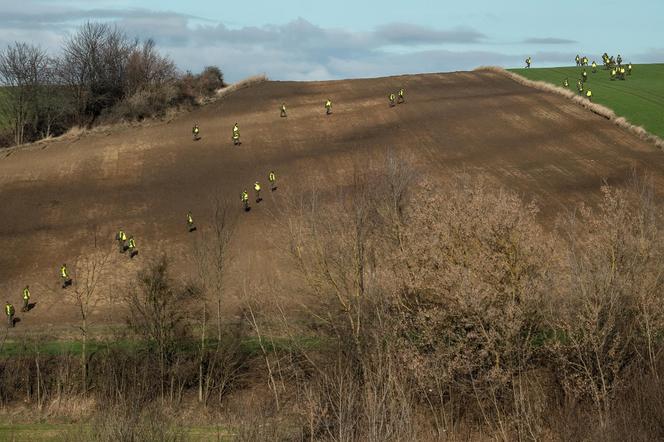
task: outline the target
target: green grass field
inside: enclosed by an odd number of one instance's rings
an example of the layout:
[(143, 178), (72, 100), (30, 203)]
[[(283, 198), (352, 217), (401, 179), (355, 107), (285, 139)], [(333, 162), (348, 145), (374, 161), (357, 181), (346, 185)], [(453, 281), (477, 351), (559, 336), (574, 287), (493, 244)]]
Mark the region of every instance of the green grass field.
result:
[[(624, 81), (616, 80), (611, 82), (609, 72), (604, 70), (599, 65), (596, 74), (591, 73), (591, 67), (587, 67), (588, 77), (586, 87), (593, 91), (593, 101), (610, 108), (618, 115), (624, 117), (633, 124), (644, 127), (649, 132), (664, 138), (664, 64), (648, 64), (646, 65), (633, 65), (633, 74)], [(564, 79), (569, 78), (570, 90), (575, 91), (577, 79), (581, 78), (582, 68), (572, 67), (512, 69), (509, 70), (531, 80), (544, 81), (561, 87)]]

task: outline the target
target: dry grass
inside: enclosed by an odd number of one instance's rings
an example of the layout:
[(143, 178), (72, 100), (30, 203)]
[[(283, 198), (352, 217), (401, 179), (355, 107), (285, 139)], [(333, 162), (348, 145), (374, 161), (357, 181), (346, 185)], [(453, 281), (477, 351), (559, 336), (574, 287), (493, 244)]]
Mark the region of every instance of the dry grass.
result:
[(623, 117), (617, 116), (614, 111), (604, 106), (594, 103), (583, 97), (578, 95), (571, 91), (542, 81), (533, 81), (499, 67), (487, 66), (483, 66), (475, 69), (477, 71), (488, 71), (498, 73), (511, 79), (522, 85), (534, 88), (539, 90), (556, 94), (567, 98), (596, 114), (609, 120), (616, 125), (630, 132), (635, 135), (640, 139), (654, 144), (661, 149), (664, 149), (664, 140), (661, 138), (648, 132), (642, 127), (630, 123)]
[(269, 80), (265, 74), (261, 74), (259, 75), (255, 75), (244, 79), (230, 85), (224, 88), (217, 90), (216, 95), (211, 101), (215, 101), (227, 96), (232, 93), (245, 88), (249, 87), (265, 82)]

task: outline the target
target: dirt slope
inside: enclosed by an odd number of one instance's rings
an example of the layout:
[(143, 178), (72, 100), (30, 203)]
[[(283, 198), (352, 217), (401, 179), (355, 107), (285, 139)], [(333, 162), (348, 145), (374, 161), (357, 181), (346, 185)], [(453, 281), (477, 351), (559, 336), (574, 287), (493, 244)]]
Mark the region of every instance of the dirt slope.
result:
[[(120, 226), (135, 235), (141, 255), (132, 263), (125, 256), (114, 256), (112, 287), (121, 287), (131, 279), (144, 260), (165, 249), (177, 256), (177, 266), (185, 266), (193, 237), (184, 230), (186, 210), (191, 210), (203, 230), (211, 211), (210, 199), (216, 195), (232, 197), (239, 205), (239, 193), (258, 179), (265, 186), (269, 169), (277, 170), (281, 192), (305, 188), (312, 179), (328, 185), (343, 181), (355, 164), (363, 164), (391, 147), (410, 154), (422, 172), (443, 180), (455, 171), (488, 174), (499, 182), (541, 202), (545, 215), (553, 215), (570, 202), (596, 197), (604, 178), (615, 184), (628, 177), (633, 167), (653, 173), (660, 184), (664, 178), (664, 154), (598, 116), (558, 96), (525, 87), (494, 72), (473, 72), (312, 83), (268, 82), (236, 92), (220, 101), (168, 123), (87, 135), (77, 140), (61, 140), (0, 154), (0, 240), (4, 248), (0, 258), (0, 302), (9, 299), (19, 306), (21, 289), (29, 282), (37, 308), (22, 317), (17, 329), (56, 327), (75, 318), (74, 307), (58, 288), (58, 268), (63, 262), (72, 263), (96, 242), (111, 248), (115, 231)], [(273, 224), (270, 212), (274, 202), (271, 197), (241, 217), (236, 246), (236, 273), (261, 274), (268, 281), (279, 277), (272, 260), (267, 258)], [(392, 109), (387, 106), (387, 94), (404, 86), (407, 102)], [(243, 146), (234, 148), (229, 137), (234, 122), (240, 124)], [(121, 320), (114, 307), (99, 308), (100, 319), (113, 322)], [(195, 143), (190, 138), (192, 121), (199, 121), (202, 139)], [(323, 102), (329, 97), (333, 102), (333, 116), (324, 116)], [(281, 101), (288, 104), (289, 118), (278, 118)]]

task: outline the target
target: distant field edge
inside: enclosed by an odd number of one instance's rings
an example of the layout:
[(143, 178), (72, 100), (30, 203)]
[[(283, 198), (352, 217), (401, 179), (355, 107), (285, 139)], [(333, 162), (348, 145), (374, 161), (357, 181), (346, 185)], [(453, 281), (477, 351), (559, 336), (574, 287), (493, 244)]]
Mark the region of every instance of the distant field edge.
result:
[(664, 140), (658, 136), (651, 133), (642, 127), (631, 123), (625, 118), (617, 115), (613, 110), (605, 106), (592, 102), (585, 98), (578, 95), (571, 91), (544, 81), (536, 81), (528, 79), (518, 74), (497, 66), (481, 66), (473, 70), (477, 72), (494, 72), (505, 76), (522, 85), (543, 91), (553, 93), (567, 98), (596, 114), (609, 120), (618, 126), (625, 129), (642, 140), (653, 143), (657, 148), (664, 149)]

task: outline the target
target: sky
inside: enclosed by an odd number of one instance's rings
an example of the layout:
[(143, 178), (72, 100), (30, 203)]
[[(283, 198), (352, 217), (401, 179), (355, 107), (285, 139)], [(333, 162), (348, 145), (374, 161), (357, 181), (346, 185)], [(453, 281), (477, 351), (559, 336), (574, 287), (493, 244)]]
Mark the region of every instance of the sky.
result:
[(229, 82), (262, 73), (275, 80), (320, 80), (382, 76), (409, 73), (458, 71), (488, 65), (520, 67), (527, 56), (532, 56), (533, 67), (569, 65), (577, 53), (598, 59), (603, 52), (622, 55), (624, 60), (635, 63), (664, 62), (664, 0), (549, 0), (545, 2), (532, 0), (382, 0), (243, 0), (239, 1), (215, 0), (184, 1), (168, 0), (94, 0), (80, 1), (0, 0), (0, 49), (15, 41), (29, 42), (57, 54), (63, 41), (84, 21), (101, 21), (118, 24), (130, 37), (153, 38), (161, 51), (171, 57), (182, 70), (200, 71), (206, 65), (219, 65)]

